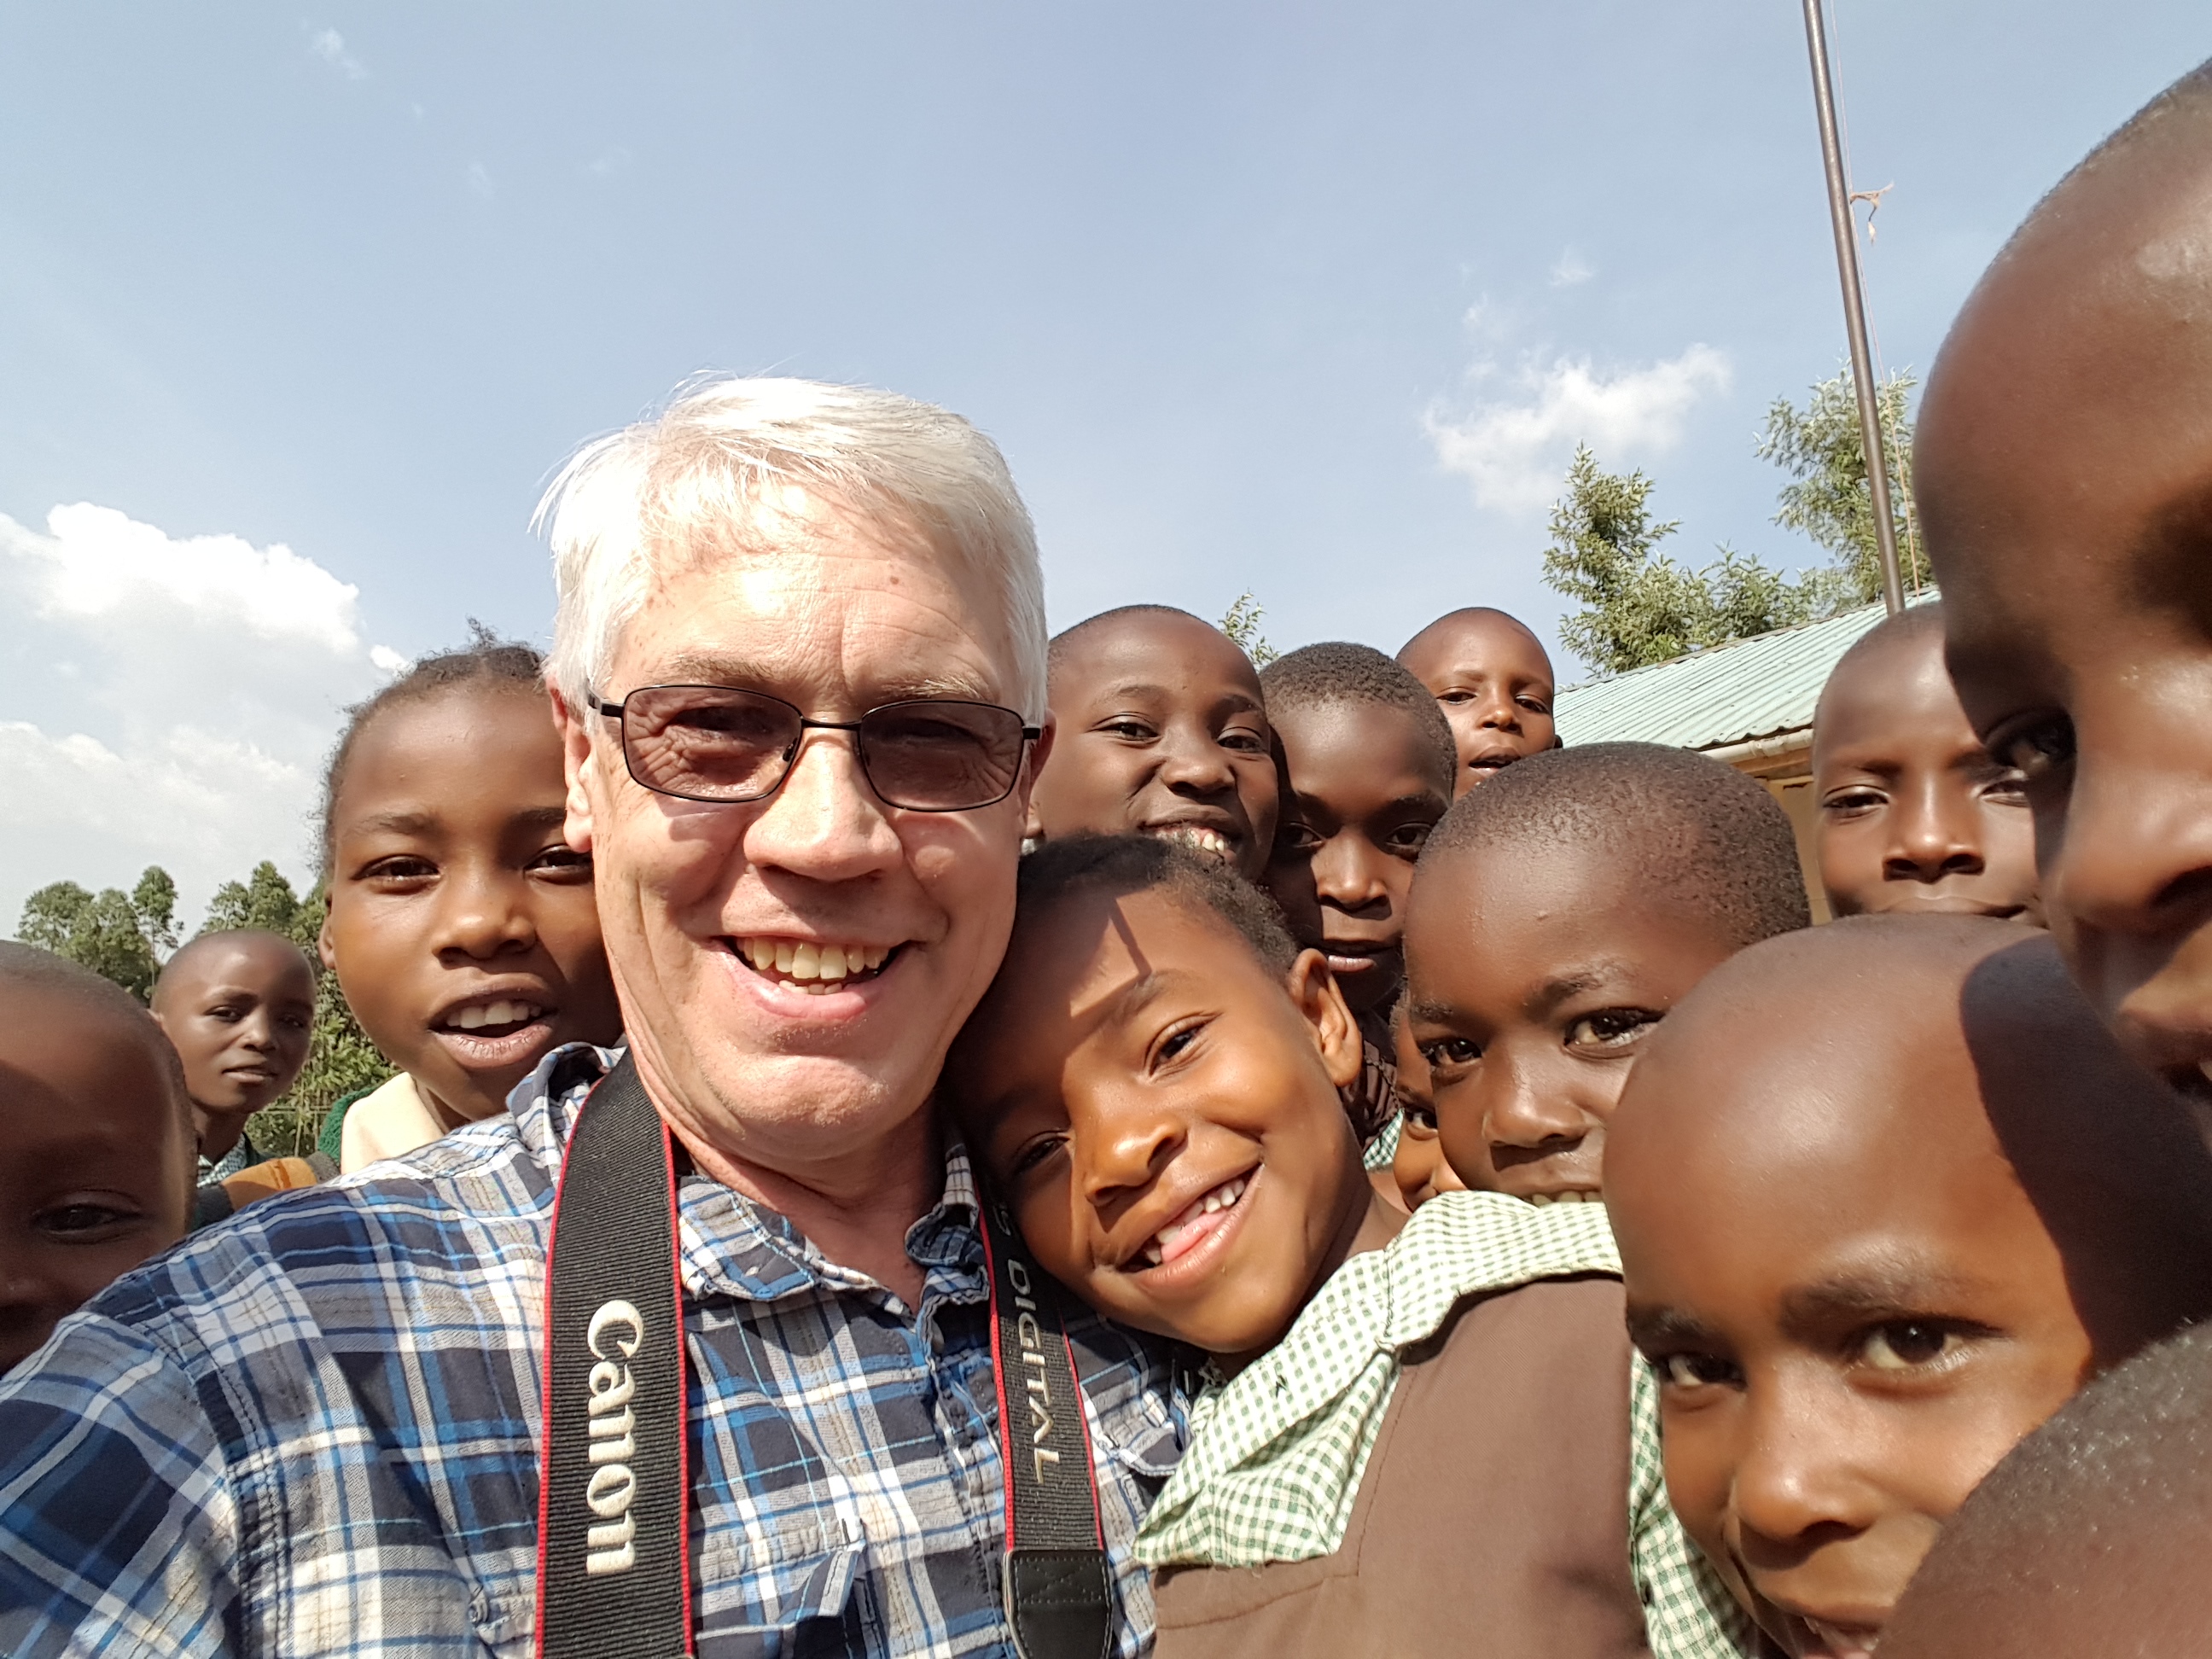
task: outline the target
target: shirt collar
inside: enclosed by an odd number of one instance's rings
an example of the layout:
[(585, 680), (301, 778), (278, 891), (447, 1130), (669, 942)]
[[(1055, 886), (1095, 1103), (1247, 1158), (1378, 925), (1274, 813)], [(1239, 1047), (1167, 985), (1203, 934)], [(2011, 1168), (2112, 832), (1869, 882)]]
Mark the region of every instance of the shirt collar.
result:
[[(725, 1295), (761, 1302), (830, 1289), (881, 1292), (872, 1279), (823, 1258), (784, 1217), (705, 1176), (682, 1176), (678, 1194), (680, 1275), (687, 1291), (697, 1296)], [(909, 1258), (928, 1271), (929, 1292), (965, 1303), (987, 1297), (974, 1170), (964, 1146), (951, 1139), (946, 1146), (945, 1182), (939, 1200), (906, 1233)], [(510, 1096), (509, 1108), (524, 1146), (550, 1177), (557, 1176), (562, 1151), (581, 1104), (593, 1085), (621, 1060), (625, 1049), (577, 1043), (552, 1051)]]

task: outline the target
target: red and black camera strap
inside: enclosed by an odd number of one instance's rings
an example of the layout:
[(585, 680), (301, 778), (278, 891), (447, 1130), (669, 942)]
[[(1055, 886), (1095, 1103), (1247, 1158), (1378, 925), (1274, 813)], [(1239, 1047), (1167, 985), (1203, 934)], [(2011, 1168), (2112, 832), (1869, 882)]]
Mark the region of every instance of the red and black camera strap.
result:
[[(678, 1263), (675, 1160), (668, 1133), (626, 1055), (580, 1106), (557, 1183), (548, 1258), (536, 1650), (538, 1659), (676, 1659), (691, 1654), (684, 1324)], [(1112, 1644), (1112, 1603), (1087, 1424), (1057, 1285), (1030, 1263), (1004, 1213), (981, 1203), (1006, 1503), (1003, 1602), (1021, 1659), (1102, 1659)]]

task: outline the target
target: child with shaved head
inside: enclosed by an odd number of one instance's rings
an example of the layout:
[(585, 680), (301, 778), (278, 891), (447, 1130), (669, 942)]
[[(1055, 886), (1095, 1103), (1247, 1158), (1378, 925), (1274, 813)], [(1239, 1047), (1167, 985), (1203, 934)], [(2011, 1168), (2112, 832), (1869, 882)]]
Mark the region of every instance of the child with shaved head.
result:
[(1861, 637), (1836, 665), (1824, 689), (1814, 717), (1812, 746), (1820, 876), (1834, 914), (1947, 913), (2040, 921), (2033, 833), (2020, 770), (1993, 760), (1968, 721), (1943, 662), (1942, 605), (1929, 602), (1886, 619)]
[(1270, 723), (1256, 672), (1243, 651), (1217, 627), (1174, 607), (1139, 604), (1100, 613), (1060, 633), (1049, 643), (1048, 702), (1054, 730), (1032, 795), (1029, 836), (1040, 842), (1082, 833), (1147, 835), (1174, 842), (1256, 881), (1266, 866), (1277, 828), (1279, 787)]
[(1459, 800), (1431, 837), (1416, 878), (1406, 937), (1410, 1036), (1427, 1061), (1430, 1094), (1444, 1155), (1464, 1184), (1540, 1203), (1596, 1200), (1607, 1123), (1631, 1063), (1661, 1019), (1705, 975), (1747, 944), (1809, 924), (1809, 911), (1792, 831), (1784, 811), (1759, 784), (1720, 763), (1686, 750), (1640, 744), (1600, 744), (1532, 757)]
[(1450, 805), (1457, 764), (1451, 731), (1422, 684), (1395, 660), (1370, 647), (1338, 641), (1304, 647), (1271, 662), (1260, 676), (1269, 716), (1279, 741), (1287, 791), (1264, 884), (1280, 907), (1299, 945), (1322, 951), (1361, 1031), (1365, 1062), (1355, 1105), (1356, 1121), (1376, 1169), (1391, 1162), (1397, 1140), (1390, 1016), (1403, 981), (1402, 938), (1414, 866), (1431, 830)]
[(11, 1368), (40, 1346), (59, 1321), (137, 1264), (181, 1238), (187, 1229), (195, 1174), (195, 1138), (191, 1106), (174, 1054), (142, 1007), (121, 988), (64, 959), (25, 945), (0, 942), (0, 1372)]
[(201, 1182), (221, 1182), (263, 1160), (245, 1133), (248, 1118), (287, 1091), (306, 1062), (313, 1021), (316, 988), (313, 971), (304, 952), (289, 939), (264, 930), (235, 930), (199, 935), (179, 950), (163, 967), (150, 999), (153, 1017), (178, 1053), (191, 1100), (198, 1137)]
[(1613, 1123), (1604, 1190), (1621, 1250), (1633, 1340), (1660, 1376), (1668, 1489), (1684, 1524), (1767, 1633), (1796, 1658), (1862, 1659), (1873, 1650), (1906, 1583), (1952, 1512), (2005, 1453), (2098, 1372), (2212, 1310), (2212, 1158), (2154, 1080), (2131, 1067), (2068, 980), (2047, 936), (1980, 917), (1866, 917), (1756, 945), (1711, 973), (1654, 1035), (1630, 1079)]
[(1479, 606), (1462, 608), (1438, 618), (1417, 633), (1398, 653), (1398, 661), (1426, 687), (1451, 725), (1459, 762), (1455, 795), (1487, 781), (1518, 760), (1559, 745), (1553, 714), (1556, 681), (1548, 655), (1532, 629), (1504, 611)]
[(2204, 65), (2163, 93), (2051, 191), (1983, 276), (1941, 349), (1921, 407), (1913, 470), (1921, 520), (1944, 595), (1947, 659), (1967, 715), (1996, 760), (2021, 769), (2036, 830), (2045, 910), (2061, 947), (2091, 1000), (2140, 1059), (2201, 1101), (2212, 1100), (2212, 429), (2203, 416), (2212, 392), (2212, 269), (2204, 228), (2212, 212), (2212, 65)]

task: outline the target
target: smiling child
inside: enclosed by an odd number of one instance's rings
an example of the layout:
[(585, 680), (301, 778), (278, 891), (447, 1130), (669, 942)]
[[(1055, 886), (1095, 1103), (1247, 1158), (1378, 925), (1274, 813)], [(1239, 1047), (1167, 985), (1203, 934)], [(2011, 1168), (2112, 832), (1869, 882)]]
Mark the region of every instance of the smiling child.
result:
[(1082, 832), (1145, 834), (1169, 839), (1229, 865), (1249, 879), (1258, 879), (1273, 846), (1279, 795), (1273, 733), (1256, 672), (1244, 653), (1217, 628), (1187, 612), (1160, 605), (1131, 605), (1102, 613), (1065, 630), (1049, 642), (1048, 702), (1056, 731), (1032, 796), (1030, 836), (1047, 841)]
[(185, 1237), (196, 1176), (191, 1103), (175, 1054), (143, 1008), (118, 987), (61, 957), (20, 944), (0, 943), (0, 1373), (10, 1369), (42, 1345), (57, 1323), (127, 1270)]
[(1650, 1406), (1638, 1416), (1613, 1248), (1600, 1207), (1539, 1210), (1488, 1194), (1443, 1194), (1407, 1220), (1370, 1187), (1339, 1093), (1359, 1067), (1359, 1038), (1320, 951), (1297, 949), (1267, 898), (1229, 872), (1151, 838), (1121, 836), (1051, 842), (1023, 861), (1015, 932), (1001, 972), (955, 1045), (946, 1079), (957, 1122), (1040, 1264), (1101, 1313), (1205, 1351), (1213, 1379), (1193, 1410), (1194, 1440), (1139, 1533), (1137, 1553), (1156, 1569), (1161, 1656), (1461, 1653), (1475, 1627), (1488, 1655), (1734, 1654), (1726, 1592), (1700, 1568), (1662, 1498)]
[(1636, 1054), (1661, 1019), (1709, 971), (1747, 945), (1810, 923), (1803, 879), (1788, 817), (1761, 786), (1723, 764), (1690, 751), (1642, 744), (1601, 744), (1533, 757), (1459, 801), (1430, 838), (1417, 874), (1407, 935), (1410, 1033), (1429, 1063), (1431, 1096), (1445, 1156), (1465, 1185), (1545, 1204), (1598, 1198), (1607, 1124)]
[(1968, 721), (1943, 662), (1942, 605), (1922, 604), (1875, 626), (1847, 651), (1830, 675), (1814, 715), (1812, 749), (1821, 878), (1834, 914), (1922, 913), (1980, 915), (2040, 922), (2033, 834), (2020, 772), (1991, 759)]
[(1668, 1485), (1682, 1522), (1761, 1625), (1796, 1659), (1865, 1659), (1941, 1526), (2001, 1457), (2097, 1372), (2212, 1310), (2212, 1158), (2154, 1082), (2129, 1065), (2069, 981), (2047, 936), (1979, 917), (1859, 918), (1755, 945), (1709, 976), (1670, 1016), (1637, 1064), (1616, 1118), (1605, 1184), (1626, 1269), (1630, 1330), (1661, 1376)]
[(2212, 1102), (2212, 428), (2202, 416), (2212, 389), (2212, 262), (2203, 252), (2212, 198), (2212, 64), (2206, 64), (2155, 99), (2048, 194), (1981, 278), (1942, 347), (1921, 407), (1913, 471), (1921, 519), (1944, 595), (1948, 660), (1965, 710), (1991, 754), (2025, 774), (2048, 921), (2089, 998), (2139, 1059), (2204, 1102)]
[(1519, 759), (1559, 746), (1553, 712), (1556, 684), (1548, 655), (1533, 632), (1510, 614), (1488, 607), (1467, 607), (1441, 617), (1415, 635), (1398, 653), (1397, 659), (1428, 689), (1449, 721), (1456, 744), (1460, 766), (1455, 795), (1487, 781)]
[(199, 935), (178, 950), (163, 966), (150, 998), (152, 1016), (179, 1054), (191, 1100), (198, 1133), (201, 1182), (224, 1179), (263, 1159), (244, 1133), (248, 1118), (288, 1091), (306, 1062), (314, 1017), (315, 986), (313, 967), (299, 947), (280, 935), (261, 930), (239, 930)]
[(329, 904), (320, 947), (361, 1026), (399, 1074), (383, 1086), (335, 1109), (322, 1142), (348, 1173), (504, 1110), (507, 1093), (552, 1048), (574, 1041), (614, 1042), (622, 1025), (601, 944), (589, 859), (567, 846), (562, 752), (534, 650), (482, 638), (468, 649), (427, 659), (355, 711), (332, 762), (325, 799)]
[(1391, 1027), (1395, 1063), (1394, 1086), (1400, 1113), (1401, 1132), (1392, 1157), (1391, 1175), (1404, 1207), (1410, 1212), (1441, 1192), (1466, 1189), (1443, 1156), (1431, 1097), (1427, 1062), (1412, 1040), (1407, 1009), (1402, 1000), (1394, 1012)]

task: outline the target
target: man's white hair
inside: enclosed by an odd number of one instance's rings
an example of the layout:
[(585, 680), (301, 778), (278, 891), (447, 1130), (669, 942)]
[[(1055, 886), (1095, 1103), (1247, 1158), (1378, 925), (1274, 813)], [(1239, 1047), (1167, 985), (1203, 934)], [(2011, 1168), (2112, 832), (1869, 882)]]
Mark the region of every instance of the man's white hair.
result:
[(984, 579), (1000, 592), (1014, 657), (1009, 692), (1033, 722), (1045, 714), (1046, 628), (1042, 578), (1032, 524), (996, 444), (961, 417), (937, 406), (881, 391), (793, 379), (732, 377), (687, 383), (658, 416), (586, 443), (567, 461), (539, 503), (532, 526), (547, 534), (554, 556), (557, 607), (549, 674), (573, 708), (598, 690), (625, 626), (644, 606), (658, 580), (718, 555), (774, 556), (774, 544), (754, 532), (762, 498), (786, 484), (802, 487), (865, 519), (922, 537), (952, 564)]

